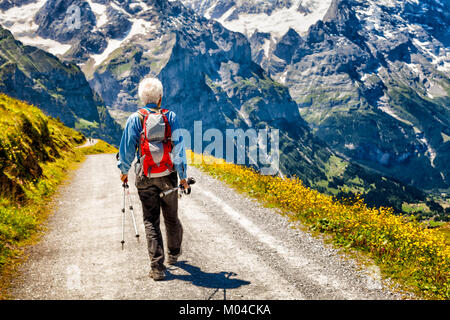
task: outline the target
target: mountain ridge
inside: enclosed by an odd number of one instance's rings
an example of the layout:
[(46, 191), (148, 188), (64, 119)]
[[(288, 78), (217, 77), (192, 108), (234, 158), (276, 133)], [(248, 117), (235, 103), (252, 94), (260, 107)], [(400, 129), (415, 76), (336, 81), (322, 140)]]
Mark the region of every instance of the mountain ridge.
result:
[(0, 91), (14, 97), (35, 104), (48, 115), (61, 119), (66, 125), (78, 129), (87, 135), (94, 134), (118, 145), (120, 132), (118, 127), (108, 113), (98, 95), (93, 92), (86, 80), (85, 76), (78, 66), (61, 61), (51, 54), (31, 46), (25, 46), (19, 41), (15, 40), (12, 34), (0, 25)]
[[(450, 162), (448, 141), (450, 112), (448, 107), (450, 99), (450, 50), (448, 42), (450, 35), (449, 3), (432, 0), (422, 1), (382, 1), (332, 0), (324, 17), (309, 26), (307, 32), (296, 32), (296, 25), (288, 22), (289, 30), (278, 38), (272, 33), (257, 29), (251, 34), (247, 34), (252, 46), (252, 58), (275, 80), (287, 86), (293, 98), (299, 105), (301, 114), (320, 138), (328, 142), (333, 150), (362, 165), (405, 182), (437, 193), (448, 192), (450, 185), (449, 169), (446, 163)], [(268, 1), (249, 1), (243, 15), (260, 10), (262, 4), (273, 5)], [(205, 14), (196, 1), (184, 0), (200, 14)], [(210, 0), (216, 4), (221, 1)]]

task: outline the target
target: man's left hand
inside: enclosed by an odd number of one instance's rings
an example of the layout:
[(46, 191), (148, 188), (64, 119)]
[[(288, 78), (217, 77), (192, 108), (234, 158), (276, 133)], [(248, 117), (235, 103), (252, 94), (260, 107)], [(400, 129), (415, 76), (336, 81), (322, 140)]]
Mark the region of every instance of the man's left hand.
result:
[(186, 180), (187, 179), (184, 179), (180, 181), (180, 185), (182, 186), (184, 190), (188, 190), (190, 187)]
[(128, 182), (128, 174), (121, 174), (121, 180), (124, 184)]

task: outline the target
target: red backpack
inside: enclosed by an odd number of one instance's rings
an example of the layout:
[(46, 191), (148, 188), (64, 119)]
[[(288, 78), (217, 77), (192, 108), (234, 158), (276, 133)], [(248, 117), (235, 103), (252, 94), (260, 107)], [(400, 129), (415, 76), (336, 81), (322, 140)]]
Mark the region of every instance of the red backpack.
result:
[(143, 124), (143, 129), (140, 140), (140, 154), (141, 164), (143, 167), (143, 174), (148, 177), (159, 177), (168, 175), (175, 170), (174, 169), (172, 157), (171, 153), (173, 148), (173, 144), (171, 139), (172, 135), (172, 131), (168, 119), (167, 114), (169, 110), (163, 109), (158, 112), (152, 111), (146, 108), (143, 108), (138, 111)]

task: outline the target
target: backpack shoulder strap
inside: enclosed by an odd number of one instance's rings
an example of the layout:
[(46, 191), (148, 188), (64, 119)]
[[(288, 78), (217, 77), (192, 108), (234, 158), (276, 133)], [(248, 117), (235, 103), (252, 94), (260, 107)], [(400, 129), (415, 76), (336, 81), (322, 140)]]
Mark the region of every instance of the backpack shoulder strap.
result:
[(160, 111), (163, 117), (164, 121), (166, 125), (165, 138), (166, 141), (170, 141), (172, 136), (172, 131), (168, 118), (167, 114), (171, 111), (167, 109), (161, 109)]
[(148, 109), (146, 108), (142, 108), (138, 110), (138, 114), (141, 118), (145, 118), (147, 115), (151, 113), (152, 112)]
[(142, 108), (138, 110), (138, 113), (137, 111), (139, 117), (141, 121), (142, 126), (143, 125), (145, 118), (152, 112), (147, 108)]

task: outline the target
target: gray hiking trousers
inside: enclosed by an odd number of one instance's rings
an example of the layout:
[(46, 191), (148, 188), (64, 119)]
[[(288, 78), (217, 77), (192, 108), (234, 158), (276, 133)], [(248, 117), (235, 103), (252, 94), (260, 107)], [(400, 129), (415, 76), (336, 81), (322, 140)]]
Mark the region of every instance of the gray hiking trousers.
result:
[(177, 173), (174, 172), (168, 176), (156, 178), (149, 178), (144, 176), (136, 178), (136, 185), (143, 209), (143, 216), (148, 246), (148, 250), (151, 262), (151, 269), (165, 270), (164, 262), (165, 258), (163, 240), (160, 228), (160, 213), (162, 209), (166, 231), (168, 252), (170, 256), (180, 254), (183, 234), (183, 229), (178, 216), (178, 193), (175, 192), (161, 199), (160, 193), (178, 186), (178, 181)]

